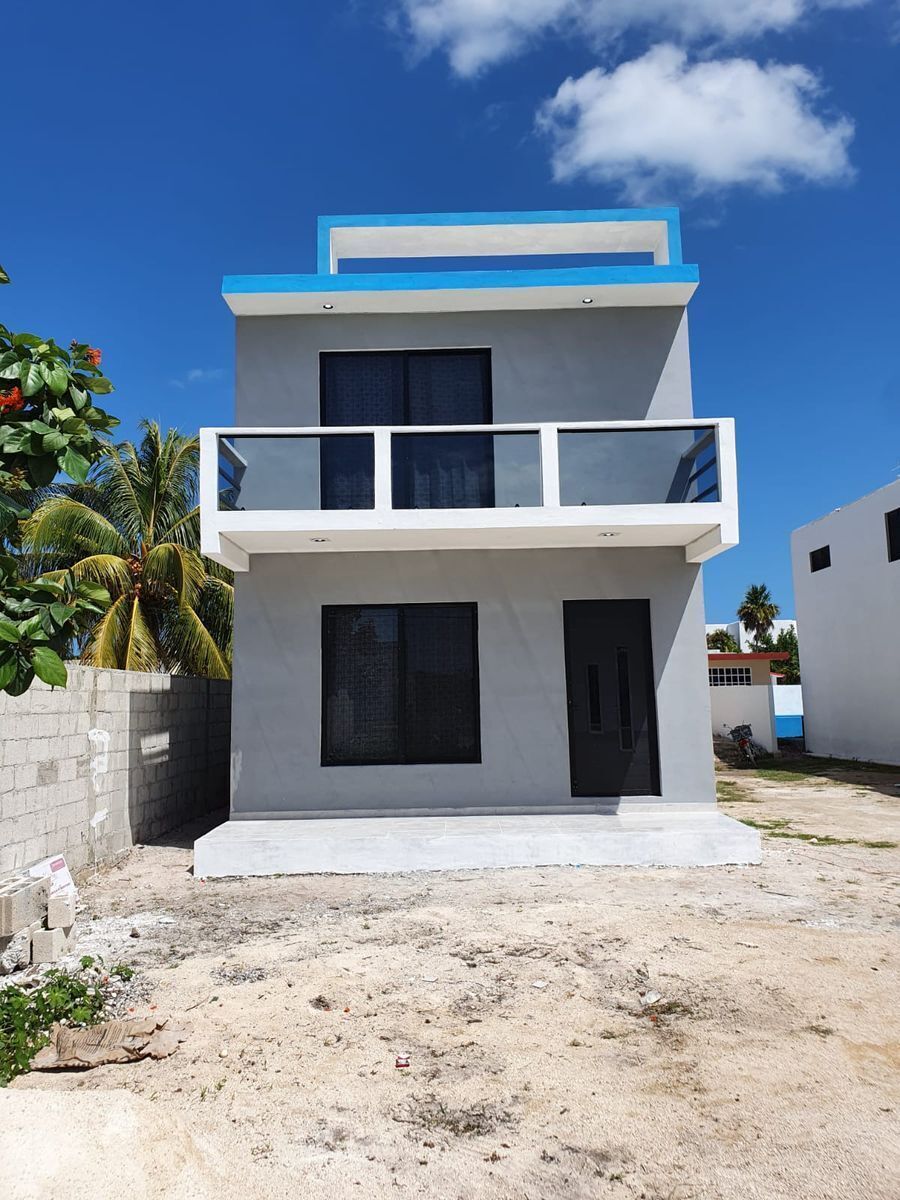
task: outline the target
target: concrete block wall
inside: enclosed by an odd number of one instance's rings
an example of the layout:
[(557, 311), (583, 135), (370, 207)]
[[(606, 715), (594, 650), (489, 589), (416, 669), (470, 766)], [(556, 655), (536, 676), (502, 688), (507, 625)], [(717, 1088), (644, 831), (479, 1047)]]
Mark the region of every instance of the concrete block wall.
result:
[(72, 666), (67, 689), (51, 689), (37, 680), (24, 696), (14, 698), (0, 692), (0, 872), (27, 865), (50, 854), (64, 853), (72, 871), (109, 859), (133, 843), (158, 837), (188, 820), (228, 804), (231, 682)]

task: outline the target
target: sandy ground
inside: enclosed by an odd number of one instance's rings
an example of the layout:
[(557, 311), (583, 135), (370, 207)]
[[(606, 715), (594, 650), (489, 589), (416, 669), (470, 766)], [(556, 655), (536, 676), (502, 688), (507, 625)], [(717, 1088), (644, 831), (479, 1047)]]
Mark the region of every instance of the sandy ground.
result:
[[(862, 845), (862, 841), (900, 841), (900, 773), (831, 769), (826, 776), (804, 765), (800, 778), (783, 780), (725, 768), (719, 777), (725, 812), (767, 826), (762, 867), (689, 870), (549, 869), (362, 877), (331, 876), (201, 882), (190, 875), (190, 836), (132, 851), (123, 863), (85, 884), (82, 950), (132, 964), (144, 978), (152, 1011), (192, 1025), (189, 1041), (170, 1059), (75, 1073), (30, 1074), (0, 1093), (0, 1194), (14, 1200), (57, 1194), (79, 1197), (370, 1197), (698, 1200), (896, 1200), (900, 1193), (900, 1025), (898, 978), (900, 849)], [(649, 988), (663, 996), (651, 1021), (638, 996)]]

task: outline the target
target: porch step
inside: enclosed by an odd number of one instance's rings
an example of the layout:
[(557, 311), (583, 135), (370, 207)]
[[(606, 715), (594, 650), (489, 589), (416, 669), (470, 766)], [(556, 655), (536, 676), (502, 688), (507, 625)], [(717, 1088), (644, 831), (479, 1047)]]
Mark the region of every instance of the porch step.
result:
[(759, 832), (711, 808), (705, 811), (530, 816), (388, 817), (374, 818), (230, 820), (194, 842), (194, 872), (196, 877), (252, 876), (331, 873), (354, 874), (556, 865), (637, 866), (707, 866), (727, 864), (756, 864), (762, 860)]

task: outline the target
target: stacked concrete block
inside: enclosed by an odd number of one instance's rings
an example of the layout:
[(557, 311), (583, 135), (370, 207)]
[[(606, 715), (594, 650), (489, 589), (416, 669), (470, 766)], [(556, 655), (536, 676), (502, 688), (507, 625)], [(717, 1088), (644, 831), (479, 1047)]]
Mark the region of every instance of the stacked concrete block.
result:
[(68, 928), (56, 927), (40, 928), (31, 935), (31, 961), (35, 964), (49, 964), (57, 961), (75, 949), (76, 934), (74, 919)]
[(37, 680), (25, 695), (15, 698), (0, 692), (0, 874), (57, 853), (64, 853), (73, 871), (109, 860), (132, 844), (157, 837), (191, 819), (227, 805), (230, 743), (230, 682), (71, 667), (67, 689), (51, 689)]
[(49, 929), (69, 928), (74, 924), (76, 908), (76, 897), (74, 891), (66, 891), (50, 897), (47, 906), (47, 925)]
[(48, 907), (50, 883), (49, 878), (34, 878), (24, 873), (17, 873), (4, 880), (0, 880), (0, 939), (10, 939), (28, 926), (36, 923), (42, 923)]
[(17, 960), (6, 965), (6, 969), (24, 966), (29, 963), (42, 964), (53, 963), (75, 948), (75, 933), (76, 894), (74, 888), (50, 894), (52, 883), (49, 875), (34, 877), (25, 872), (19, 872), (0, 880), (0, 954), (10, 947)]

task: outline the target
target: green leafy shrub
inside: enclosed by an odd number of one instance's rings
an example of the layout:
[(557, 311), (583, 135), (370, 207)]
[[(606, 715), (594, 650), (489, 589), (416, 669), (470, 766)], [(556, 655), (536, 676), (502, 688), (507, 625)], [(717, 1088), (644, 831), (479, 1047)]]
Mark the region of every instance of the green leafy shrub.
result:
[(18, 554), (19, 524), (31, 514), (22, 501), (50, 484), (60, 471), (81, 484), (106, 445), (105, 435), (119, 423), (95, 403), (95, 396), (110, 393), (114, 387), (101, 371), (101, 351), (84, 343), (72, 342), (69, 351), (33, 333), (14, 333), (0, 324), (0, 690), (19, 696), (29, 687), (35, 676), (54, 686), (67, 686), (63, 657), (110, 603), (107, 591), (95, 583), (80, 583), (71, 575), (53, 579), (30, 578), (25, 561)]
[(94, 978), (84, 979), (80, 973), (70, 974), (61, 970), (50, 970), (43, 983), (36, 988), (26, 989), (12, 984), (0, 990), (0, 1086), (4, 1086), (16, 1076), (27, 1071), (31, 1060), (38, 1051), (49, 1042), (50, 1028), (57, 1023), (84, 1026), (98, 1023), (103, 1013), (104, 999), (99, 982)]
[(68, 653), (73, 640), (89, 628), (105, 610), (110, 596), (103, 587), (90, 581), (78, 581), (72, 571), (61, 573), (58, 579), (39, 578), (30, 582), (18, 578), (16, 560), (10, 555), (0, 554), (0, 690), (17, 696), (27, 690), (35, 676), (52, 686), (66, 687), (67, 675), (63, 656)]
[(100, 370), (101, 351), (86, 344), (73, 342), (68, 352), (53, 341), (28, 332), (15, 334), (0, 324), (0, 489), (27, 490), (48, 485), (60, 470), (82, 484), (103, 445), (97, 436), (107, 434), (119, 421), (94, 404), (94, 396), (110, 393), (114, 387)]

